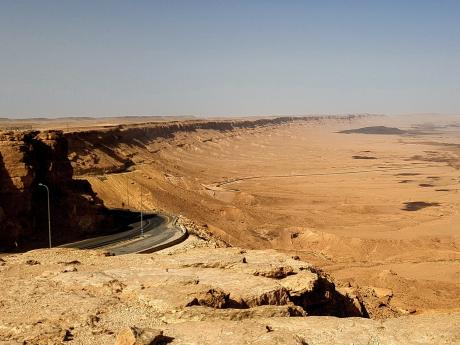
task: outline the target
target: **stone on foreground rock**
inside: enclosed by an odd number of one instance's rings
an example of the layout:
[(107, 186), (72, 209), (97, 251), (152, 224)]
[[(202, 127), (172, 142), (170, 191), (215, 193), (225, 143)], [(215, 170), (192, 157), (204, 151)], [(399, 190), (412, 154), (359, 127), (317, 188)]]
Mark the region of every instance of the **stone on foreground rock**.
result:
[[(39, 250), (3, 257), (0, 267), (0, 343), (33, 345), (50, 344), (125, 344), (140, 344), (150, 341), (172, 344), (405, 344), (454, 344), (459, 342), (459, 313), (444, 315), (418, 315), (380, 321), (362, 318), (366, 311), (358, 297), (350, 291), (337, 289), (329, 278), (306, 263), (274, 251), (247, 251), (236, 248), (202, 248), (181, 251), (111, 257), (100, 251), (83, 251), (67, 249)], [(26, 264), (32, 260), (41, 263), (36, 265)], [(349, 316), (344, 318), (312, 315)]]
[(154, 345), (158, 344), (163, 338), (163, 332), (159, 330), (149, 329), (142, 329), (135, 327), (129, 327), (122, 330), (117, 336), (116, 340), (115, 345)]

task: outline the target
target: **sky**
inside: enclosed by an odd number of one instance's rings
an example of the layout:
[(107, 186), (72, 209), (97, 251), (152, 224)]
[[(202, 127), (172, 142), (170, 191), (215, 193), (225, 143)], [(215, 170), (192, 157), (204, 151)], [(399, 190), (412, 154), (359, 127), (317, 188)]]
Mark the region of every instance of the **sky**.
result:
[(51, 1), (0, 0), (0, 117), (160, 115), (229, 116), (254, 115), (288, 115), (354, 113), (460, 113), (460, 0), (303, 1), (297, 0), (245, 0), (209, 1), (193, 0), (177, 1), (105, 0)]

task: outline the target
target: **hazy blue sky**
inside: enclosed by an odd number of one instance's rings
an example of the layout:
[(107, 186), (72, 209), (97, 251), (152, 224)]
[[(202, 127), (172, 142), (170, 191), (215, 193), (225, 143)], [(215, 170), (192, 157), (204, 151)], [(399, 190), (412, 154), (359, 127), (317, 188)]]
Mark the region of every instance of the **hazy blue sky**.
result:
[(429, 112), (460, 113), (460, 1), (438, 0), (323, 1), (271, 0), (183, 1), (100, 1), (0, 0), (0, 115), (13, 117), (83, 115), (168, 115), (183, 114), (206, 115), (290, 114), (368, 112), (388, 113)]

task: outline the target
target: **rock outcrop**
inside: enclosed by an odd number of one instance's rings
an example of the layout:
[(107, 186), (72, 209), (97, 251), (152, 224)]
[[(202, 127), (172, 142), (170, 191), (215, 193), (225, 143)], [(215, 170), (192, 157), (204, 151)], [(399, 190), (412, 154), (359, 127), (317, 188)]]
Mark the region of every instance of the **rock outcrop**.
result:
[(105, 218), (103, 214), (105, 209), (87, 181), (73, 179), (73, 169), (67, 156), (68, 152), (67, 140), (60, 131), (39, 132), (35, 131), (27, 132), (9, 132), (0, 134), (0, 248), (7, 249), (18, 246), (27, 248), (39, 246), (47, 243), (47, 199), (46, 190), (37, 183), (44, 183), (50, 188), (51, 214), (51, 222), (55, 243), (77, 238), (83, 234), (93, 232)]
[[(458, 341), (459, 313), (425, 316), (421, 315), (378, 321), (365, 318), (365, 311), (359, 299), (341, 294), (330, 279), (310, 265), (275, 251), (242, 250), (237, 248), (198, 248), (139, 255), (108, 257), (101, 251), (82, 251), (66, 249), (40, 250), (4, 257), (0, 270), (2, 285), (0, 292), (0, 344), (128, 344), (351, 344), (454, 344)], [(337, 318), (333, 315), (354, 318)]]

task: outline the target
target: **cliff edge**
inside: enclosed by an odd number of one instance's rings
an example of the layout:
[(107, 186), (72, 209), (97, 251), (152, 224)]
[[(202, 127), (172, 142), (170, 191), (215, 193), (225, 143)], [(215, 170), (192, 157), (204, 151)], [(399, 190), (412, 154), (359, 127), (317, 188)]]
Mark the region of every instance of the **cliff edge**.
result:
[(336, 288), (331, 279), (307, 263), (272, 250), (244, 250), (237, 248), (191, 248), (140, 255), (108, 256), (102, 251), (82, 251), (66, 249), (39, 250), (0, 258), (0, 278), (4, 288), (0, 290), (0, 344), (118, 344), (258, 344), (262, 345), (287, 344), (364, 344), (458, 344), (459, 313), (409, 316), (381, 321), (368, 319), (359, 296)]

